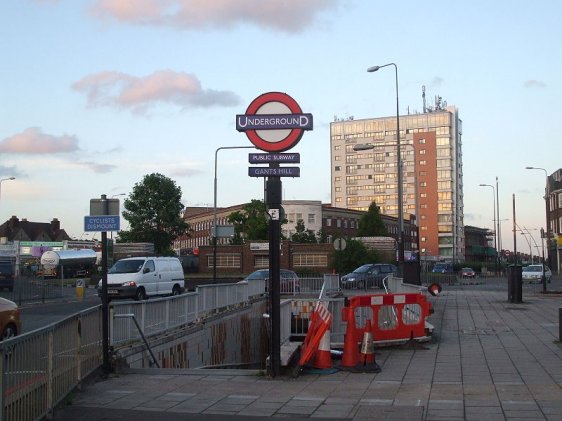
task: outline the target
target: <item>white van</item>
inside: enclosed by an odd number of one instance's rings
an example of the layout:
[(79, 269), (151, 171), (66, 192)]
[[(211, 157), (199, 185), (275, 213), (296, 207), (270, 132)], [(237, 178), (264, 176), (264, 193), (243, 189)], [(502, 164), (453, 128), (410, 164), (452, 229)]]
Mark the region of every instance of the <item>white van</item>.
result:
[[(184, 273), (179, 259), (174, 257), (133, 257), (119, 260), (109, 269), (107, 277), (107, 289), (109, 298), (133, 298), (137, 300), (147, 299), (149, 296), (168, 295), (180, 295), (185, 289)], [(98, 291), (101, 295), (101, 280), (98, 284)]]

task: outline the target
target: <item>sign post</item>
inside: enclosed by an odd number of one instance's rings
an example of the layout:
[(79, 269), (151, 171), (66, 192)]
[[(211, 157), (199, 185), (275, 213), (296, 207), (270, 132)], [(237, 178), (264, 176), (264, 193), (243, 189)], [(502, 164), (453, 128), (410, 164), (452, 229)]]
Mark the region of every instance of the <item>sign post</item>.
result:
[(107, 231), (119, 231), (120, 227), (119, 206), (119, 199), (107, 199), (107, 195), (103, 194), (100, 199), (90, 199), (90, 215), (84, 217), (84, 231), (89, 232), (93, 231), (97, 232), (101, 231), (102, 253), (102, 258), (101, 262), (102, 268), (102, 289), (101, 293), (102, 309), (102, 346), (103, 360), (102, 365), (103, 369), (106, 374), (111, 371), (111, 365), (109, 355), (109, 302), (107, 290), (108, 249), (107, 238)]
[(281, 177), (300, 177), (300, 167), (281, 167), (279, 163), (300, 163), (300, 155), (279, 153), (294, 147), (300, 140), (305, 130), (313, 130), (313, 119), (312, 114), (303, 113), (297, 102), (287, 94), (279, 92), (270, 92), (261, 95), (252, 101), (248, 107), (245, 114), (236, 116), (236, 127), (238, 131), (245, 132), (249, 140), (255, 147), (269, 153), (265, 154), (250, 154), (249, 159), (250, 164), (269, 164), (269, 167), (249, 167), (249, 177), (267, 177), (265, 196), (270, 217), (269, 224), (269, 288), (271, 332), (270, 345), (270, 376), (275, 377), (280, 374), (281, 353), (280, 330), (280, 255), (282, 186)]

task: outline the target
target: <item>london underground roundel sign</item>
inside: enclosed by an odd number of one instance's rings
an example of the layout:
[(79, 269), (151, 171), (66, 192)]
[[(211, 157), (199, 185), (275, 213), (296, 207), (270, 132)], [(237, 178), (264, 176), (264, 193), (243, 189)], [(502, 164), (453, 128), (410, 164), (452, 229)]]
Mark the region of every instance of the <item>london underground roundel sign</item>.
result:
[(236, 116), (236, 130), (245, 132), (251, 143), (257, 148), (269, 152), (282, 152), (295, 146), (300, 140), (305, 130), (313, 130), (313, 114), (303, 113), (297, 102), (289, 95), (279, 92), (269, 92), (261, 95), (252, 101), (244, 114)]

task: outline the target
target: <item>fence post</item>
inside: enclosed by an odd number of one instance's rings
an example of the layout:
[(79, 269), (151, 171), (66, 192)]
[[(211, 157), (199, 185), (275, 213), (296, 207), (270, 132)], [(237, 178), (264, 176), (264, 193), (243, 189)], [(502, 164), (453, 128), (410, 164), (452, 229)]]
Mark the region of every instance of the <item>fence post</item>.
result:
[(50, 330), (48, 336), (47, 362), (47, 408), (51, 411), (53, 408), (53, 387), (54, 355), (54, 335), (53, 330)]
[(79, 316), (76, 327), (77, 332), (76, 339), (76, 348), (75, 346), (76, 351), (75, 360), (77, 377), (76, 380), (79, 386), (82, 379), (81, 360), (81, 347), (82, 343), (81, 338), (81, 332), (82, 328), (81, 323), (81, 316)]
[(562, 342), (562, 308), (559, 308), (559, 342)]
[(6, 355), (4, 352), (4, 347), (0, 346), (0, 389), (3, 393), (0, 393), (0, 421), (4, 421), (4, 412), (5, 408), (4, 395), (3, 391), (7, 390), (6, 388), (5, 361)]

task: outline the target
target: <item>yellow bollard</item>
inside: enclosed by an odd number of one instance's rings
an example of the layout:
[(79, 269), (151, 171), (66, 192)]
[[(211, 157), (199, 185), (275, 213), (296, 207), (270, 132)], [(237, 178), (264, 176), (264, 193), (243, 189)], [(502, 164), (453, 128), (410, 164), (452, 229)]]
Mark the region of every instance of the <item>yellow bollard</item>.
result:
[(77, 298), (82, 299), (83, 299), (85, 290), (85, 283), (83, 279), (77, 279), (76, 282), (76, 294)]

